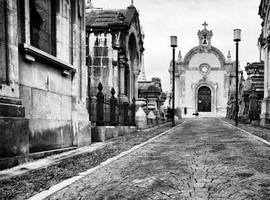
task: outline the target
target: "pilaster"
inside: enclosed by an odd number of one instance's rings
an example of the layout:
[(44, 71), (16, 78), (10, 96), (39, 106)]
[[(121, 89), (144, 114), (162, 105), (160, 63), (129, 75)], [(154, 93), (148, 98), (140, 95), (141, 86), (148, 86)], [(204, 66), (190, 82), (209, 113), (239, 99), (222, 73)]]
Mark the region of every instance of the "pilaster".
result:
[(268, 98), (264, 98), (262, 102), (261, 113), (261, 117), (260, 115), (261, 120), (260, 124), (263, 126), (269, 126), (270, 124), (270, 97), (266, 97)]
[(125, 72), (127, 65), (125, 55), (124, 55), (120, 53), (119, 53), (118, 57), (119, 61), (119, 68), (120, 80), (119, 78), (120, 84), (119, 82), (120, 87), (119, 98), (121, 103), (127, 102), (129, 101), (127, 96), (125, 94)]
[(269, 36), (267, 40), (266, 39), (266, 43), (264, 46), (264, 59), (265, 63), (264, 70), (264, 98), (261, 105), (261, 114), (260, 116), (261, 120), (260, 124), (263, 126), (265, 126), (270, 125), (270, 103), (269, 90), (270, 72), (270, 64), (269, 55), (270, 51), (269, 46), (270, 41), (269, 40)]
[(25, 116), (25, 110), (23, 106), (20, 98), (19, 87), (19, 64), (18, 41), (18, 31), (17, 0), (6, 0), (5, 7), (6, 14), (5, 16), (6, 30), (7, 32), (5, 40), (6, 50), (6, 61), (5, 59), (7, 73), (6, 82), (1, 84), (0, 85), (0, 153), (0, 169), (12, 166), (21, 162), (21, 160), (15, 159), (10, 161), (9, 157), (18, 156), (23, 156), (28, 155), (29, 151), (29, 137), (28, 120), (24, 118)]
[[(19, 68), (18, 47), (18, 33), (17, 26), (18, 28), (17, 15), (17, 1), (13, 0), (6, 0), (6, 5), (5, 3), (6, 8), (4, 8), (6, 11), (5, 15), (6, 13), (5, 21), (7, 29), (7, 32), (5, 40), (6, 49), (6, 61), (5, 59), (7, 75), (5, 83), (0, 84), (0, 97), (2, 96), (6, 98), (18, 99), (20, 98), (19, 91)], [(1, 100), (0, 98), (0, 102), (1, 104)]]
[(6, 0), (6, 8), (4, 8), (6, 11), (5, 23), (7, 24), (6, 45), (6, 61), (7, 79), (6, 83), (0, 84), (0, 116), (9, 117), (24, 117), (24, 109), (21, 104), (20, 96), (19, 91), (19, 65), (18, 42), (18, 33), (17, 26), (18, 28), (17, 13), (17, 0)]
[(134, 91), (135, 89), (134, 94), (135, 99), (139, 98), (138, 97), (138, 79), (140, 72), (139, 70), (135, 70), (134, 73)]

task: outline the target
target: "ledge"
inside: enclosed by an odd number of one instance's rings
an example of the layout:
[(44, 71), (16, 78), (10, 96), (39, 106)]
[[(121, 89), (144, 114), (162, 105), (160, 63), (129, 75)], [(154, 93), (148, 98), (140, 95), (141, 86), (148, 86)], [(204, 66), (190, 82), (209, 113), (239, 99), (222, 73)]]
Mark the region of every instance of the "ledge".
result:
[(9, 97), (5, 97), (1, 96), (0, 99), (0, 105), (2, 103), (7, 104), (22, 105), (21, 100), (16, 98)]
[(66, 63), (63, 61), (37, 48), (32, 46), (25, 43), (21, 44), (20, 45), (20, 49), (23, 51), (24, 55), (24, 59), (28, 61), (29, 62), (35, 62), (36, 59), (44, 62), (45, 63), (52, 65), (61, 70), (64, 75), (73, 74), (77, 73), (76, 72), (76, 69), (70, 64)]

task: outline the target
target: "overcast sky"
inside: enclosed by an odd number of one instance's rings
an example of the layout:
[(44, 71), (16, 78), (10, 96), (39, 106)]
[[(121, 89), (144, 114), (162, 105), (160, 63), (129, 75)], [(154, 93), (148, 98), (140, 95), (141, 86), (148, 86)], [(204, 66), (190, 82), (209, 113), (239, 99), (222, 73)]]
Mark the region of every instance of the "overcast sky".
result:
[[(258, 11), (260, 0), (134, 0), (134, 4), (140, 14), (140, 20), (145, 36), (145, 66), (147, 79), (151, 79), (151, 77), (160, 77), (162, 81), (162, 86), (164, 91), (169, 90), (169, 72), (168, 74), (169, 63), (172, 57), (169, 37), (172, 35), (178, 36), (178, 44), (176, 56), (178, 55), (178, 51), (182, 50), (182, 58), (192, 48), (198, 45), (199, 41), (197, 35), (197, 31), (203, 29), (202, 23), (205, 21), (209, 24), (208, 29), (213, 31), (212, 45), (221, 50), (225, 57), (230, 49), (234, 61), (235, 57), (235, 44), (233, 41), (233, 29), (238, 28), (242, 29), (242, 38), (239, 49), (239, 58), (242, 70), (247, 62), (254, 62), (259, 60), (259, 55), (257, 45), (257, 40), (261, 30), (261, 19), (259, 18)], [(94, 7), (111, 8), (125, 8), (130, 5), (131, 0), (92, 0)]]

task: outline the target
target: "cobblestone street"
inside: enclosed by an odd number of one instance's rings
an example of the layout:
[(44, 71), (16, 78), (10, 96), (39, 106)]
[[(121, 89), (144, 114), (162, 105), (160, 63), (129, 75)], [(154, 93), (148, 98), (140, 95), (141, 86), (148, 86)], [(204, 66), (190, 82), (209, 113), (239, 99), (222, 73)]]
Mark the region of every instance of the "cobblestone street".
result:
[(265, 200), (270, 199), (270, 147), (248, 136), (240, 131), (220, 120), (215, 118), (198, 118), (194, 119), (186, 120), (176, 131), (163, 136), (145, 146), (122, 158), (96, 171), (92, 174), (83, 178), (66, 188), (53, 195), (48, 199), (141, 199), (231, 199), (235, 200), (242, 199), (261, 199)]

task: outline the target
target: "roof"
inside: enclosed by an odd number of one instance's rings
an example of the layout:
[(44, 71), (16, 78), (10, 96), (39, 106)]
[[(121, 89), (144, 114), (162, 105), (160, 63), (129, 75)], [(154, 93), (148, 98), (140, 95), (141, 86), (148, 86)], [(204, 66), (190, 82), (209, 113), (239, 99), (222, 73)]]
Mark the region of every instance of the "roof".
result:
[(156, 86), (155, 87), (155, 83), (151, 81), (139, 81), (138, 84), (139, 93), (147, 93), (151, 94), (154, 93), (161, 94), (162, 91), (160, 90), (162, 89)]
[[(87, 26), (91, 26), (91, 28), (111, 28), (109, 27), (116, 25), (114, 24), (125, 26), (130, 26), (131, 23), (134, 17), (137, 13), (137, 11), (135, 7), (130, 6), (126, 9), (94, 9), (90, 11), (90, 12), (86, 14), (86, 24)], [(121, 14), (123, 14), (123, 21), (121, 21)]]
[(151, 81), (139, 81), (138, 84), (138, 89), (145, 90), (147, 90), (149, 86), (153, 85), (153, 82)]

